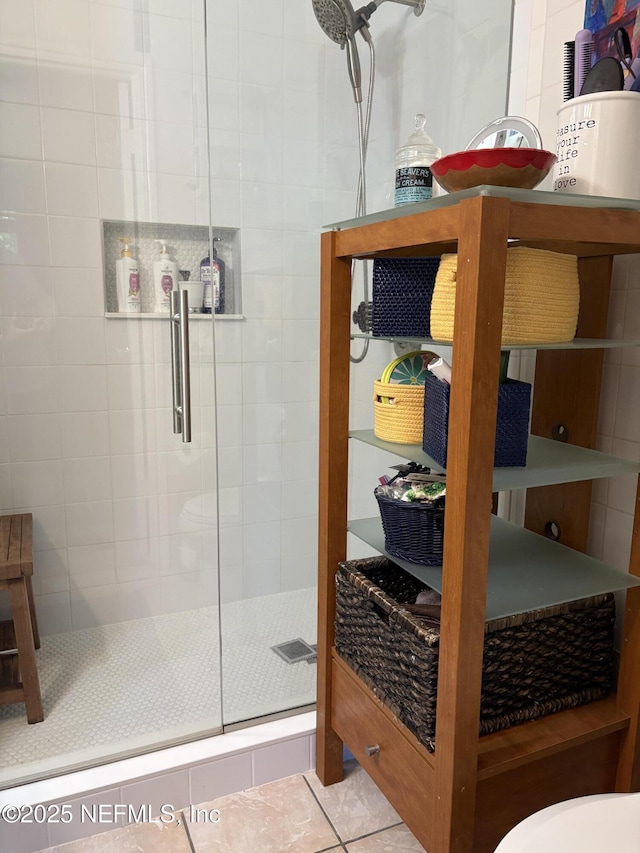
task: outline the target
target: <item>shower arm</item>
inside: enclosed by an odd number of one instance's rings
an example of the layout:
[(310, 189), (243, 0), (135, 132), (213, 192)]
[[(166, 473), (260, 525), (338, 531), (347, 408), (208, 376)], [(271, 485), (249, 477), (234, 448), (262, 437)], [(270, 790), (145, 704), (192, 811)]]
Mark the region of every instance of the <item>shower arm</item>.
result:
[[(371, 16), (382, 4), (388, 0), (371, 0), (368, 4), (357, 10), (354, 17), (361, 20), (368, 21)], [(389, 0), (390, 2), (413, 7), (415, 16), (420, 16), (424, 10), (426, 4), (426, 0)]]

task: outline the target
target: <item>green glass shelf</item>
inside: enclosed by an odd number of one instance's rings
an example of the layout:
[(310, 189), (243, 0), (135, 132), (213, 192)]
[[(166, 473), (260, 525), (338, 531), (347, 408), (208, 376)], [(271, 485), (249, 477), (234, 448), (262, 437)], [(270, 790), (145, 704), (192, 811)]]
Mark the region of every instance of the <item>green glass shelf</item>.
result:
[[(570, 341), (558, 343), (517, 344), (505, 342), (501, 345), (501, 349), (510, 351), (521, 350), (568, 350), (632, 348), (640, 346), (640, 340), (601, 339), (575, 338)], [(352, 338), (398, 343), (409, 343), (419, 348), (422, 344), (428, 347), (435, 346), (444, 346), (456, 348), (451, 341), (442, 341), (430, 338), (424, 338), (393, 336), (375, 336), (363, 333), (350, 333)]]
[[(640, 578), (619, 571), (593, 558), (527, 530), (513, 525), (492, 515), (486, 606), (486, 620), (488, 621), (596, 595), (640, 586)], [(351, 520), (348, 525), (348, 531), (432, 588), (442, 592), (442, 566), (418, 566), (387, 554), (384, 548), (384, 536), (380, 518)]]
[[(573, 445), (536, 436), (530, 434), (528, 443), (527, 466), (519, 468), (494, 468), (493, 488), (496, 492), (613, 477), (619, 475), (640, 473), (640, 462), (617, 457)], [(373, 430), (359, 430), (350, 432), (350, 437), (403, 458), (429, 467), (438, 472), (444, 472), (443, 468), (435, 463), (422, 449), (419, 445), (399, 444), (383, 441), (376, 437)]]
[(428, 201), (409, 204), (376, 212), (363, 217), (353, 218), (324, 226), (328, 230), (342, 230), (395, 219), (414, 214), (435, 210), (453, 205), (464, 199), (480, 196), (488, 196), (508, 198), (512, 201), (585, 208), (620, 209), (640, 212), (640, 200), (628, 199), (536, 190), (527, 190), (514, 188), (482, 185), (467, 190), (435, 197)]

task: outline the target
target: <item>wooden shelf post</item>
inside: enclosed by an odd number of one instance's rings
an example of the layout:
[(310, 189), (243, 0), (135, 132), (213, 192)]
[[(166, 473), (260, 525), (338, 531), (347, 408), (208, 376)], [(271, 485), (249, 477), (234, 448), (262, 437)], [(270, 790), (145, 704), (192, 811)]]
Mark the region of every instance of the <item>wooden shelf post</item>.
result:
[(321, 240), (321, 315), (320, 330), (321, 350), (320, 375), (319, 474), (319, 503), (318, 670), (316, 772), (324, 786), (342, 780), (343, 749), (341, 741), (331, 727), (331, 649), (334, 643), (335, 599), (335, 574), (338, 562), (346, 558), (348, 462), (349, 390), (350, 359), (351, 259), (336, 258), (336, 232), (325, 232)]
[(454, 325), (455, 351), (452, 376), (447, 477), (447, 518), (445, 530), (441, 626), (436, 727), (436, 793), (438, 805), (435, 815), (434, 840), (430, 853), (471, 852), (473, 843), (482, 667), (485, 621), (487, 574), (497, 403), (497, 381), (499, 372), (509, 207), (508, 200), (479, 197), (460, 203), (458, 263)]

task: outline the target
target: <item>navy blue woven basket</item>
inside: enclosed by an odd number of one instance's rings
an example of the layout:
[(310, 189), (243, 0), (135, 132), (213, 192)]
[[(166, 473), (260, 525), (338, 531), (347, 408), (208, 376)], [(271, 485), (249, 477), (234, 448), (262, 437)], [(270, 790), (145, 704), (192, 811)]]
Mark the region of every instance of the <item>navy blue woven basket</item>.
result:
[(431, 304), (436, 276), (440, 261), (439, 256), (425, 258), (386, 258), (374, 260), (372, 287), (373, 292), (372, 325), (372, 335), (377, 336), (406, 336), (429, 337)]
[(444, 506), (425, 503), (400, 501), (383, 495), (376, 494), (384, 532), (386, 550), (390, 555), (401, 558), (409, 562), (422, 565), (442, 565), (444, 530)]
[[(530, 384), (514, 380), (508, 380), (498, 386), (498, 399), (494, 467), (522, 467), (526, 466), (531, 388)], [(425, 410), (423, 437), (423, 449), (439, 466), (446, 467), (447, 459), (447, 444), (450, 386), (430, 375), (425, 382)]]

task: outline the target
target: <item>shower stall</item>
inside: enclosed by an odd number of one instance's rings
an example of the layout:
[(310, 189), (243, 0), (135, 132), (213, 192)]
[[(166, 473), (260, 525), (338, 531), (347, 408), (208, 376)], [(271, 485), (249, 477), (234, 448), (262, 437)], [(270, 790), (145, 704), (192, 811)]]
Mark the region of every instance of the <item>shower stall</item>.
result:
[[(316, 549), (319, 298), (319, 234), (324, 224), (350, 218), (356, 211), (359, 163), (357, 120), (344, 54), (318, 26), (312, 2), (301, 0), (6, 0), (0, 8), (0, 514), (31, 512), (34, 520), (34, 596), (43, 644), (37, 654), (45, 720), (28, 726), (22, 704), (0, 706), (0, 789), (219, 733), (228, 727), (311, 706), (315, 700)], [(410, 131), (415, 112), (426, 112), (428, 131), (444, 151), (460, 149), (479, 127), (505, 113), (512, 4), (506, 0), (427, 4), (422, 14), (399, 2), (383, 4), (369, 23), (377, 51), (376, 87), (367, 146), (369, 211), (393, 204), (393, 151)], [(172, 354), (172, 312), (157, 312), (153, 299), (155, 240), (166, 240), (175, 262), (196, 283), (217, 239), (226, 269), (224, 313), (188, 313), (188, 402)], [(129, 237), (140, 269), (141, 313), (119, 311), (114, 281), (120, 235)], [(355, 421), (370, 423), (370, 382), (389, 359), (390, 345), (376, 342), (356, 375)], [(351, 459), (369, 479), (379, 461)], [(190, 441), (180, 432), (190, 401)], [(182, 417), (174, 418), (173, 378)]]

